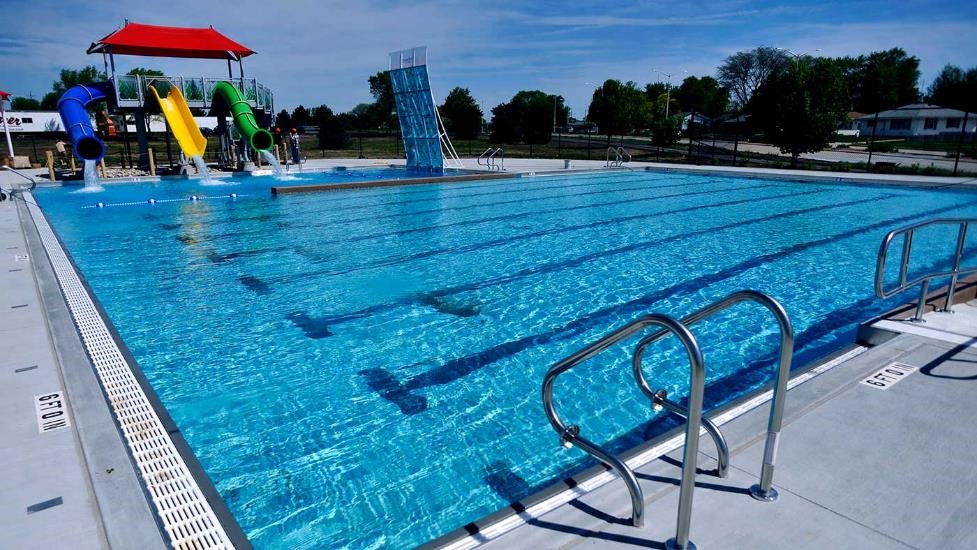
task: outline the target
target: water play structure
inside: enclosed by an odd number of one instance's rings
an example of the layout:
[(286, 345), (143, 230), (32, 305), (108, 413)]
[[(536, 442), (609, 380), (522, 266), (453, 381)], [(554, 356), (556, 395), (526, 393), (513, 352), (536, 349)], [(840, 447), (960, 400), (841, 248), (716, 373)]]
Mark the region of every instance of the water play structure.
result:
[[(127, 22), (124, 26), (92, 44), (86, 53), (102, 53), (108, 81), (73, 86), (59, 99), (58, 109), (76, 157), (87, 162), (98, 162), (105, 156), (106, 146), (93, 125), (88, 109), (90, 104), (105, 101), (111, 110), (122, 115), (123, 160), (135, 165), (128, 147), (128, 120), (134, 120), (138, 147), (138, 165), (148, 165), (148, 135), (146, 117), (159, 112), (164, 117), (168, 130), (165, 136), (167, 157), (172, 165), (172, 153), (169, 140), (170, 134), (175, 138), (179, 150), (201, 170), (208, 143), (192, 115), (206, 111), (217, 118), (216, 133), (220, 147), (214, 158), (219, 164), (242, 166), (251, 159), (251, 151), (268, 151), (273, 145), (272, 135), (261, 127), (267, 125), (273, 112), (273, 93), (254, 79), (245, 79), (242, 59), (256, 52), (223, 35), (213, 28), (189, 28), (148, 25)], [(114, 57), (124, 55), (227, 60), (228, 77), (224, 78), (116, 75)], [(237, 143), (233, 140), (225, 117), (230, 117), (242, 139)], [(234, 76), (232, 61), (238, 61), (238, 77)]]

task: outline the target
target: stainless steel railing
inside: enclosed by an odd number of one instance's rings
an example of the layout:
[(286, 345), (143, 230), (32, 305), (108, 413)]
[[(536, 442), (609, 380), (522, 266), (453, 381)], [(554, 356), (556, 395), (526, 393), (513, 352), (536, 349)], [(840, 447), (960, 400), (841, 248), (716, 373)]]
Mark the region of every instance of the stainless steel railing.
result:
[(618, 473), (628, 488), (632, 506), (632, 524), (637, 527), (643, 526), (644, 510), (643, 493), (632, 470), (621, 460), (591, 441), (583, 437), (578, 426), (565, 424), (556, 411), (553, 400), (553, 389), (556, 379), (564, 372), (607, 349), (616, 343), (650, 326), (658, 326), (665, 332), (676, 335), (687, 351), (691, 368), (690, 381), (690, 402), (682, 483), (686, 486), (686, 478), (694, 480), (701, 407), (705, 376), (704, 366), (700, 348), (691, 332), (680, 322), (661, 314), (651, 314), (625, 325), (552, 366), (543, 378), (542, 395), (545, 413), (551, 424), (560, 436), (561, 443), (567, 447), (576, 445)]
[[(625, 151), (623, 147), (608, 147), (606, 156), (605, 167), (621, 167), (625, 163), (631, 161), (631, 155)], [(611, 155), (615, 156), (613, 160), (611, 160)]]
[[(0, 166), (1, 167), (21, 177), (30, 182), (30, 187), (25, 190), (32, 191), (36, 186), (37, 182), (34, 178), (15, 169), (9, 166), (3, 165), (5, 166)], [(13, 187), (10, 191), (19, 191), (24, 189), (20, 187)]]
[[(700, 428), (704, 429), (712, 438), (717, 448), (719, 466), (716, 473), (725, 478), (729, 467), (728, 446), (719, 428), (702, 414), (705, 372), (701, 349), (688, 326), (742, 302), (751, 301), (763, 306), (773, 314), (779, 324), (781, 340), (768, 425), (768, 432), (759, 483), (750, 488), (750, 495), (758, 500), (770, 502), (777, 500), (778, 495), (772, 484), (794, 344), (793, 328), (786, 312), (779, 302), (765, 294), (749, 289), (731, 294), (679, 320), (660, 314), (647, 315), (612, 332), (552, 366), (545, 375), (542, 390), (544, 410), (564, 447), (576, 445), (612, 469), (621, 477), (628, 489), (632, 506), (632, 524), (639, 527), (643, 524), (644, 510), (643, 493), (632, 470), (621, 460), (580, 434), (579, 426), (565, 424), (556, 411), (553, 400), (553, 389), (556, 379), (564, 372), (604, 351), (615, 344), (649, 327), (659, 327), (657, 331), (641, 339), (636, 346), (632, 364), (633, 375), (640, 389), (656, 407), (662, 407), (686, 419), (685, 444), (675, 539), (668, 540), (668, 548), (686, 549), (695, 547), (689, 541), (692, 505)], [(667, 392), (652, 390), (642, 370), (642, 362), (646, 348), (669, 334), (674, 334), (683, 344), (690, 362), (690, 388), (687, 408), (667, 399)]]
[[(977, 273), (977, 266), (969, 267), (960, 267), (969, 224), (977, 222), (975, 218), (935, 218), (891, 231), (883, 238), (878, 254), (875, 281), (875, 293), (880, 298), (888, 298), (921, 283), (920, 295), (912, 321), (922, 322), (930, 281), (934, 279), (950, 277), (950, 284), (948, 288), (943, 310), (948, 312), (952, 311), (953, 300), (959, 276)], [(952, 258), (952, 268), (947, 271), (925, 273), (909, 280), (909, 263), (912, 251), (914, 233), (918, 230), (929, 226), (957, 226), (957, 238), (952, 256), (948, 254), (947, 259)], [(894, 287), (886, 290), (884, 278), (889, 248), (893, 240), (900, 235), (904, 235), (904, 239), (899, 267), (899, 283)]]
[(484, 166), (489, 170), (504, 171), (504, 150), (501, 148), (488, 148), (477, 158), (477, 164)]
[[(681, 319), (682, 325), (689, 326), (742, 302), (750, 301), (763, 306), (776, 318), (780, 331), (780, 344), (769, 417), (767, 441), (761, 469), (760, 482), (750, 488), (751, 496), (759, 500), (774, 501), (779, 497), (772, 484), (780, 433), (782, 426), (785, 397), (792, 362), (794, 339), (792, 324), (783, 306), (773, 298), (761, 292), (750, 290), (742, 290), (733, 293)], [(633, 373), (640, 390), (655, 403), (685, 418), (689, 412), (678, 404), (667, 399), (667, 393), (663, 390), (653, 391), (644, 375), (641, 366), (645, 348), (667, 335), (666, 331), (659, 331), (640, 340), (636, 346), (633, 361)], [(715, 425), (707, 419), (702, 425), (716, 443), (719, 463), (718, 475), (725, 477), (724, 472), (728, 467), (728, 451), (725, 440)]]

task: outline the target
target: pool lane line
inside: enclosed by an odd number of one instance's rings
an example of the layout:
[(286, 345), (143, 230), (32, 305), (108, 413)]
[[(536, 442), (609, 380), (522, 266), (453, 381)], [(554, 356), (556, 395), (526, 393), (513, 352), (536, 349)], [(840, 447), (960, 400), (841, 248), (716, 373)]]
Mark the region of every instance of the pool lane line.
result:
[(234, 194), (232, 195), (221, 195), (215, 196), (193, 195), (197, 198), (163, 199), (153, 199), (153, 203), (148, 199), (144, 201), (137, 201), (114, 203), (101, 203), (94, 205), (87, 205), (81, 206), (82, 209), (103, 208), (112, 207), (141, 205), (142, 206), (151, 206), (157, 204), (180, 202), (191, 202), (221, 199), (232, 199), (249, 196), (244, 194)]
[[(326, 213), (335, 213), (335, 218), (330, 218), (323, 221), (319, 219), (313, 224), (301, 222), (280, 222), (276, 225), (282, 229), (292, 226), (299, 227), (334, 227), (339, 224), (350, 223), (342, 218), (344, 211), (337, 209), (333, 203), (324, 204), (318, 203), (315, 207), (310, 209), (294, 208), (282, 212), (275, 217), (290, 218)], [(212, 240), (257, 234), (267, 234), (267, 228), (258, 228), (212, 234), (208, 239)], [(707, 180), (703, 182), (685, 183), (676, 185), (656, 186), (639, 185), (633, 189), (662, 189), (666, 188), (718, 183), (718, 180)], [(388, 217), (409, 217), (419, 214), (440, 212), (448, 209), (438, 208), (432, 210), (404, 212)], [(500, 203), (494, 202), (484, 202), (460, 207), (450, 207), (450, 209), (469, 208), (476, 208), (480, 206), (492, 206)], [(620, 180), (616, 180), (585, 184), (587, 186), (609, 185), (631, 180)], [(227, 223), (234, 223), (234, 220), (214, 220), (202, 225), (211, 226)], [(368, 208), (375, 208), (383, 211), (380, 206), (399, 205), (398, 201), (376, 205), (363, 205)], [(353, 221), (362, 222), (368, 222), (383, 218), (366, 216)], [(640, 181), (650, 183), (664, 180), (653, 179)], [(567, 188), (567, 186), (546, 187), (546, 189), (552, 189)], [(443, 197), (434, 197), (433, 199), (419, 202), (432, 202)], [(548, 195), (540, 199), (548, 199), (559, 195)]]
[(407, 415), (416, 414), (427, 409), (426, 397), (412, 393), (432, 386), (450, 383), (492, 364), (530, 348), (578, 336), (595, 328), (608, 327), (613, 318), (633, 316), (649, 309), (659, 302), (673, 296), (690, 294), (750, 270), (800, 252), (863, 234), (869, 231), (894, 227), (926, 217), (974, 206), (974, 204), (958, 204), (933, 209), (892, 219), (884, 220), (816, 240), (797, 243), (777, 251), (748, 259), (714, 273), (704, 275), (672, 285), (629, 301), (599, 309), (545, 332), (533, 334), (492, 346), (475, 353), (447, 361), (439, 366), (402, 382), (386, 369), (378, 367), (360, 371), (369, 386), (382, 397), (394, 403)]
[(271, 191), (273, 195), (321, 192), (346, 191), (351, 189), (380, 188), (433, 184), (460, 183), (473, 181), (515, 179), (520, 175), (516, 173), (484, 173), (478, 174), (447, 176), (438, 176), (409, 178), (354, 181), (328, 184), (324, 183), (287, 186), (272, 186)]
[(295, 275), (286, 275), (268, 279), (271, 283), (289, 282), (310, 277), (344, 275), (363, 270), (402, 264), (413, 260), (424, 259), (443, 254), (467, 253), (486, 249), (515, 242), (580, 230), (584, 230), (657, 217), (664, 215), (670, 215), (736, 205), (797, 197), (828, 192), (825, 188), (806, 191), (776, 195), (744, 198), (709, 204), (698, 204), (673, 210), (663, 210), (619, 217), (581, 224), (559, 227), (528, 233), (509, 235), (493, 240), (453, 247), (429, 250), (412, 254), (397, 256), (366, 264), (361, 264), (345, 269), (322, 270), (302, 273)]
[(593, 252), (572, 258), (531, 266), (516, 272), (476, 281), (409, 295), (394, 301), (367, 307), (350, 313), (321, 317), (326, 322), (336, 324), (373, 315), (377, 313), (403, 306), (417, 306), (422, 296), (432, 296), (443, 297), (478, 290), (492, 286), (509, 283), (530, 276), (552, 273), (579, 266), (590, 261), (646, 249), (664, 244), (676, 242), (708, 234), (770, 221), (867, 203), (892, 198), (891, 196), (882, 195), (843, 203), (830, 203), (786, 211), (763, 217), (716, 226), (712, 226), (648, 241), (641, 241), (620, 247)]
[[(340, 245), (378, 238), (438, 230), (445, 228), (515, 219), (542, 214), (560, 213), (566, 211), (585, 209), (685, 196), (690, 196), (753, 189), (781, 187), (784, 186), (773, 183), (764, 185), (724, 189), (712, 189), (688, 193), (670, 193), (658, 195), (647, 195), (635, 198), (598, 203), (588, 203), (570, 207), (560, 206), (555, 208), (530, 210), (483, 218), (460, 219), (458, 221), (413, 227), (351, 237), (340, 240), (328, 241), (328, 245)], [(363, 222), (367, 223), (386, 218), (414, 217), (420, 214), (435, 214), (447, 210), (476, 209), (512, 202), (521, 204), (533, 201), (518, 200), (482, 204), (469, 206), (402, 213), (387, 216), (358, 219), (357, 223)], [(584, 195), (602, 195), (640, 191), (652, 192), (673, 187), (669, 186), (646, 187), (639, 186), (631, 188), (622, 188), (577, 194), (572, 197)], [(280, 229), (296, 228), (300, 230), (323, 227), (335, 227), (340, 224), (332, 221), (301, 224), (293, 221), (289, 226), (281, 222), (275, 225)], [(257, 229), (213, 235), (207, 239), (213, 241), (218, 239), (254, 235), (268, 235), (268, 228)], [(564, 198), (560, 196), (550, 196), (538, 200), (546, 200)], [(689, 187), (684, 184), (677, 187)]]

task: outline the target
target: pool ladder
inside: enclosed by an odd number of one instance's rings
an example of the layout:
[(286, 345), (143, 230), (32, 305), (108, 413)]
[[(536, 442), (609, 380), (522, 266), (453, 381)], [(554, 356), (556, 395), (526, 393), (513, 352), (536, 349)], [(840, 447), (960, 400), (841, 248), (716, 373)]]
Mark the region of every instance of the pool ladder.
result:
[(487, 170), (504, 171), (504, 150), (501, 148), (488, 148), (478, 157), (477, 162), (478, 165), (486, 166)]
[[(969, 225), (977, 222), (976, 218), (935, 218), (891, 231), (884, 237), (878, 253), (875, 280), (875, 292), (878, 298), (888, 298), (921, 283), (920, 294), (914, 316), (909, 320), (915, 322), (924, 322), (923, 317), (929, 287), (931, 280), (949, 277), (950, 281), (942, 312), (952, 312), (953, 299), (959, 277), (977, 272), (977, 267), (962, 267), (961, 264)], [(952, 270), (928, 272), (909, 280), (908, 274), (914, 234), (919, 230), (931, 226), (948, 226), (957, 228), (954, 252), (948, 259), (952, 259)], [(885, 271), (889, 249), (894, 239), (900, 235), (904, 238), (899, 268), (899, 280), (897, 285), (889, 289), (885, 288)]]
[[(685, 440), (676, 533), (666, 544), (669, 549), (694, 550), (695, 545), (689, 541), (689, 536), (700, 427), (712, 438), (717, 448), (718, 463), (717, 476), (726, 477), (728, 473), (729, 451), (723, 434), (711, 420), (704, 418), (702, 410), (706, 370), (701, 348), (688, 326), (742, 302), (753, 302), (766, 308), (775, 318), (780, 328), (780, 347), (759, 482), (750, 488), (750, 495), (757, 500), (772, 502), (778, 499), (778, 495), (772, 484), (794, 344), (793, 330), (789, 317), (780, 303), (766, 294), (751, 290), (742, 290), (731, 294), (679, 320), (657, 313), (647, 315), (617, 329), (555, 364), (546, 372), (542, 387), (542, 399), (546, 415), (564, 447), (577, 446), (617, 473), (629, 491), (632, 508), (632, 525), (642, 527), (644, 518), (644, 500), (642, 490), (632, 469), (622, 460), (581, 435), (579, 425), (566, 425), (555, 409), (553, 395), (554, 384), (560, 375), (623, 340), (651, 327), (658, 329), (637, 342), (632, 361), (632, 371), (636, 384), (657, 410), (664, 408), (686, 419)], [(690, 364), (690, 391), (687, 408), (669, 399), (666, 390), (653, 390), (643, 372), (642, 363), (646, 348), (670, 334), (674, 335), (684, 347)]]
[(626, 163), (631, 161), (631, 155), (622, 147), (608, 147), (606, 158), (605, 167), (622, 167)]

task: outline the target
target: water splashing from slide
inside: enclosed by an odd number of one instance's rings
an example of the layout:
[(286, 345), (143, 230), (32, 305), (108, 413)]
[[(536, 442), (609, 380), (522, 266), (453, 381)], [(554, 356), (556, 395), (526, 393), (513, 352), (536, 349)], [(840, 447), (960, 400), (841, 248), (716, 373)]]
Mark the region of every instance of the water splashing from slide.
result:
[(207, 183), (211, 182), (211, 176), (202, 156), (195, 155), (191, 157), (191, 158), (203, 182)]
[(293, 176), (286, 176), (281, 165), (273, 154), (270, 151), (264, 150), (259, 151), (259, 152), (263, 160), (268, 163), (271, 167), (275, 178), (280, 180), (297, 179)]
[(97, 161), (85, 159), (84, 162), (84, 188), (79, 191), (88, 192), (98, 192), (103, 190), (97, 170)]

